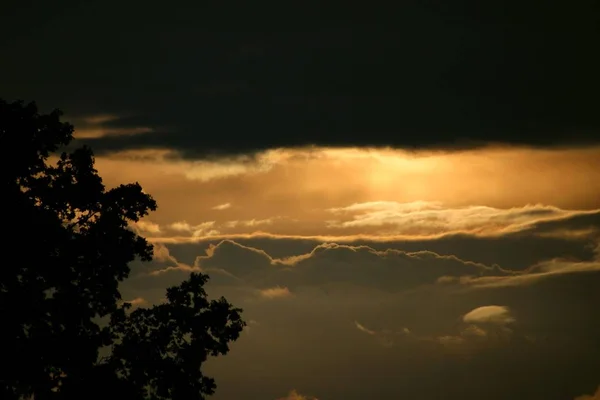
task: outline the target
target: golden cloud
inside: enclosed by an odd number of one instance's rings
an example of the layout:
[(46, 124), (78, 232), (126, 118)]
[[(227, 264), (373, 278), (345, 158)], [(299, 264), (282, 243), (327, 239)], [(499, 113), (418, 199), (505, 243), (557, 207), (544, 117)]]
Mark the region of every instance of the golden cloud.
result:
[(600, 400), (600, 386), (599, 386), (595, 393), (591, 395), (584, 395), (576, 397), (574, 400)]
[[(496, 230), (535, 219), (533, 215), (519, 214), (519, 209), (527, 207), (545, 207), (547, 213), (571, 210), (592, 210), (600, 208), (600, 170), (595, 167), (600, 154), (600, 147), (586, 149), (540, 150), (521, 148), (491, 148), (448, 153), (413, 152), (379, 149), (281, 149), (261, 153), (256, 156), (205, 160), (186, 160), (167, 150), (144, 150), (128, 151), (97, 157), (97, 167), (108, 186), (137, 181), (158, 200), (160, 210), (152, 216), (154, 222), (163, 225), (185, 220), (194, 226), (209, 219), (221, 224), (226, 216), (229, 221), (267, 220), (276, 216), (285, 217), (269, 228), (271, 233), (291, 235), (342, 235), (380, 231), (379, 219), (387, 214), (397, 220), (397, 225), (412, 218), (422, 226), (429, 215), (438, 228), (455, 229), (463, 217), (468, 217), (467, 229), (478, 229), (476, 221), (485, 217), (497, 224)], [(325, 221), (337, 219), (331, 216), (349, 216), (337, 221), (335, 234)], [(234, 198), (236, 207), (219, 208), (231, 203)], [(252, 227), (246, 227), (241, 233), (252, 233)], [(512, 209), (510, 222), (505, 220)]]
[(277, 286), (272, 288), (263, 289), (259, 291), (260, 296), (264, 298), (269, 299), (283, 298), (292, 296), (292, 294), (288, 288), (286, 287), (281, 287)]
[(463, 321), (467, 323), (476, 324), (490, 324), (505, 325), (513, 322), (516, 320), (512, 317), (508, 308), (504, 306), (491, 305), (487, 306), (483, 306), (472, 310), (463, 316)]

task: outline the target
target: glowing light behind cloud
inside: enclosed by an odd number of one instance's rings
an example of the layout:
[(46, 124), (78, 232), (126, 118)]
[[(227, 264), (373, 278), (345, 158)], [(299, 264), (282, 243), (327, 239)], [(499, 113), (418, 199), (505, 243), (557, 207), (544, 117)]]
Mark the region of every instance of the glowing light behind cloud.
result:
[(199, 226), (213, 220), (212, 234), (247, 234), (259, 231), (284, 235), (420, 235), (464, 231), (488, 233), (519, 230), (524, 226), (546, 219), (563, 218), (578, 212), (600, 208), (600, 171), (596, 166), (600, 148), (560, 150), (539, 150), (523, 148), (493, 148), (456, 152), (410, 152), (387, 149), (352, 149), (306, 148), (273, 150), (255, 155), (223, 159), (187, 160), (168, 150), (128, 151), (97, 157), (97, 167), (108, 186), (136, 180), (159, 202), (159, 210), (148, 220), (163, 229), (183, 220), (190, 226)]

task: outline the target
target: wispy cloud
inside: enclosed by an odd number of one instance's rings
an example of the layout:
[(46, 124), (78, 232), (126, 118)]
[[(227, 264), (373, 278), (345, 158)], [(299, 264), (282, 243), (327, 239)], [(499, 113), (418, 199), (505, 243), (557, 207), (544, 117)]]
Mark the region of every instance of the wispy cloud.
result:
[(100, 114), (98, 115), (94, 115), (71, 118), (75, 126), (74, 135), (75, 138), (84, 139), (93, 139), (104, 138), (114, 136), (136, 135), (150, 133), (154, 131), (153, 128), (146, 126), (124, 127), (118, 127), (113, 124), (122, 118), (121, 116), (110, 114)]
[(146, 234), (154, 234), (161, 233), (160, 225), (147, 220), (140, 220), (136, 222), (131, 224), (138, 233), (143, 235)]
[(292, 296), (292, 294), (288, 288), (286, 287), (272, 287), (274, 288), (269, 288), (260, 290), (259, 293), (261, 297), (268, 299), (284, 298)]
[(271, 217), (273, 218), (261, 219), (240, 220), (226, 221), (223, 225), (228, 228), (234, 228), (239, 226), (250, 227), (254, 227), (264, 225), (271, 225), (279, 218), (275, 217)]
[(595, 393), (591, 395), (584, 395), (576, 397), (574, 400), (600, 400), (600, 386), (599, 386)]
[(78, 128), (74, 133), (74, 137), (82, 139), (101, 138), (105, 137), (114, 136), (135, 135), (153, 132), (153, 129), (148, 127), (119, 128), (90, 127), (92, 128)]
[(505, 209), (483, 206), (470, 206), (457, 208), (445, 207), (440, 202), (426, 202), (422, 201), (407, 203), (401, 203), (390, 201), (376, 201), (378, 202), (355, 203), (345, 207), (331, 208), (327, 211), (345, 219), (332, 220), (328, 221), (328, 228), (356, 228), (379, 227), (381, 233), (394, 234), (428, 234), (456, 232), (483, 234), (498, 234), (521, 231), (538, 223), (558, 220), (578, 215), (595, 214), (598, 210), (587, 211), (579, 210), (563, 210), (557, 207), (537, 204)]
[(180, 222), (175, 222), (169, 225), (169, 228), (175, 231), (179, 232), (190, 233), (194, 237), (202, 237), (218, 235), (220, 232), (214, 228), (215, 224), (215, 221), (207, 221), (196, 225), (192, 225), (185, 221), (178, 221)]
[[(179, 282), (191, 270), (198, 270), (211, 275), (206, 290), (211, 295), (223, 295), (243, 308), (248, 320), (260, 320), (260, 325), (253, 324), (247, 337), (236, 344), (236, 351), (217, 368), (222, 381), (238, 379), (238, 373), (258, 380), (266, 368), (280, 380), (309, 368), (320, 376), (335, 367), (345, 376), (354, 376), (352, 360), (360, 360), (361, 376), (367, 369), (383, 376), (390, 372), (406, 377), (406, 384), (391, 383), (385, 388), (397, 399), (407, 392), (417, 393), (417, 385), (406, 388), (420, 376), (436, 376), (440, 365), (480, 380), (477, 395), (499, 386), (482, 364), (507, 373), (506, 386), (497, 398), (509, 398), (521, 388), (519, 379), (511, 380), (527, 371), (537, 380), (551, 376), (551, 382), (566, 376), (571, 365), (552, 364), (554, 359), (585, 363), (593, 368), (597, 366), (595, 349), (590, 348), (598, 331), (593, 306), (597, 297), (593, 287), (600, 275), (583, 273), (567, 278), (564, 271), (573, 271), (578, 262), (565, 259), (536, 264), (518, 272), (506, 271), (451, 255), (444, 255), (430, 251), (405, 251), (402, 244), (369, 245), (330, 243), (317, 244), (313, 249), (300, 240), (297, 255), (291, 257), (281, 250), (293, 245), (271, 239), (243, 242), (213, 240), (205, 244), (206, 254), (198, 257), (193, 265), (180, 264), (164, 245), (157, 246), (157, 253), (162, 262), (155, 261), (152, 272), (138, 275), (131, 283), (134, 288), (125, 298), (142, 297), (155, 304), (163, 293), (157, 294), (154, 288)], [(517, 289), (494, 289), (483, 287), (473, 290), (468, 286), (487, 278), (513, 279), (537, 274), (550, 274), (557, 279), (550, 286), (538, 279)], [(592, 392), (590, 384), (598, 383), (590, 368), (589, 379), (584, 377), (563, 390), (567, 398), (574, 398), (575, 394)], [(202, 246), (196, 245), (173, 245), (173, 253), (183, 260), (195, 258)], [(264, 362), (265, 367), (253, 365), (256, 353), (277, 349)], [(313, 352), (315, 339), (327, 347), (327, 358)], [(451, 378), (438, 384), (448, 385), (453, 398), (465, 387), (452, 387)], [(591, 302), (579, 296), (578, 283), (590, 281), (582, 296), (591, 296)], [(439, 277), (453, 275), (455, 279), (445, 284), (436, 283)], [(316, 378), (311, 388), (321, 394)], [(287, 365), (291, 370), (279, 373), (280, 365)], [(445, 248), (450, 251), (458, 247), (449, 242)], [(360, 389), (360, 382), (351, 388), (353, 393)], [(428, 393), (422, 398), (434, 398), (435, 394)], [(292, 396), (303, 396), (302, 388)], [(290, 357), (299, 362), (290, 366)], [(423, 246), (428, 249), (432, 242), (424, 242)], [(589, 396), (578, 400), (597, 400)], [(369, 398), (366, 390), (360, 396)], [(467, 397), (477, 398), (473, 391)]]
[(227, 203), (220, 204), (213, 207), (211, 208), (214, 210), (223, 210), (227, 209), (231, 207), (231, 203), (227, 202)]
[(132, 304), (134, 306), (139, 306), (147, 304), (147, 302), (144, 298), (138, 297), (131, 300), (127, 300), (124, 302)]
[(473, 277), (465, 277), (449, 279), (448, 281), (456, 282), (476, 288), (493, 288), (510, 287), (530, 285), (538, 282), (542, 280), (549, 279), (560, 276), (581, 273), (600, 271), (600, 261), (588, 261), (584, 262), (580, 261), (554, 260), (544, 262), (540, 263), (521, 273), (503, 276)]

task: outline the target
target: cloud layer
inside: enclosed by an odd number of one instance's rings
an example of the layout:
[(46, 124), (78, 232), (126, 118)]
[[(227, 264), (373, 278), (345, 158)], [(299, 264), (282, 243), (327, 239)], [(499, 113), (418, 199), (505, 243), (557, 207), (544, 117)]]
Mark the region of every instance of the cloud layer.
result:
[[(87, 140), (98, 152), (118, 149), (171, 148), (188, 157), (205, 157), (214, 154), (240, 154), (272, 148), (310, 145), (463, 148), (491, 142), (530, 144), (538, 146), (598, 143), (598, 60), (593, 50), (598, 40), (594, 2), (544, 6), (488, 3), (471, 8), (461, 1), (439, 9), (405, 2), (376, 11), (302, 6), (278, 9), (239, 5), (234, 16), (229, 8), (186, 2), (180, 7), (166, 7), (158, 1), (119, 3), (111, 0), (81, 4), (65, 13), (37, 0), (27, 12), (14, 6), (4, 11), (0, 23), (5, 40), (1, 44), (2, 54), (14, 54), (0, 66), (0, 74), (7, 77), (0, 88), (6, 96), (38, 100), (44, 108), (59, 106), (81, 119), (91, 116), (118, 116), (114, 119), (94, 118), (103, 125), (103, 132)], [(72, 57), (53, 57), (52, 46), (59, 42)], [(266, 16), (281, 13), (286, 14), (284, 30)], [(36, 27), (31, 36), (19, 29), (25, 24)], [(145, 19), (137, 18), (143, 7)], [(111, 20), (111, 30), (103, 28)], [(135, 133), (141, 127), (149, 131)]]
[[(223, 295), (245, 309), (246, 317), (253, 323), (227, 357), (210, 362), (207, 369), (216, 376), (219, 389), (215, 398), (279, 398), (292, 387), (302, 388), (302, 393), (313, 393), (320, 398), (357, 399), (373, 396), (388, 398), (407, 396), (436, 400), (444, 392), (444, 398), (477, 399), (484, 395), (492, 399), (573, 399), (598, 384), (600, 324), (595, 316), (595, 304), (599, 303), (600, 266), (593, 251), (588, 260), (578, 260), (566, 253), (560, 258), (545, 258), (542, 252), (538, 256), (541, 260), (518, 272), (424, 249), (409, 252), (399, 248), (404, 242), (386, 243), (386, 249), (379, 250), (369, 246), (334, 243), (315, 243), (304, 252), (305, 240), (271, 238), (279, 248), (289, 247), (288, 255), (276, 257), (259, 247), (246, 245), (233, 240), (222, 240), (208, 246), (207, 242), (157, 245), (157, 259), (150, 265), (134, 267), (134, 277), (123, 287), (129, 298), (141, 297), (150, 303), (161, 301), (162, 287), (183, 279), (190, 270), (202, 271), (212, 276), (207, 288), (210, 295)], [(508, 252), (516, 265), (520, 262), (517, 242), (508, 243)], [(420, 244), (425, 248), (435, 248), (439, 238)], [(469, 254), (478, 254), (474, 244)], [(303, 398), (295, 391), (288, 395)]]

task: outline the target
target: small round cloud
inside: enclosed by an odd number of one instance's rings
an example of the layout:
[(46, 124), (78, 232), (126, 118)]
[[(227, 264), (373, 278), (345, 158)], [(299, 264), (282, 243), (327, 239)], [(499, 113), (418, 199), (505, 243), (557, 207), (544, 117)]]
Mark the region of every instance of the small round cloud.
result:
[(512, 316), (508, 307), (495, 305), (490, 305), (488, 306), (484, 306), (474, 309), (463, 316), (463, 321), (467, 323), (476, 324), (484, 323), (489, 324), (504, 325), (516, 321)]

